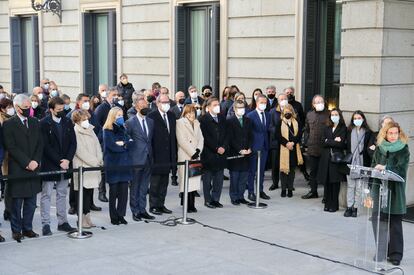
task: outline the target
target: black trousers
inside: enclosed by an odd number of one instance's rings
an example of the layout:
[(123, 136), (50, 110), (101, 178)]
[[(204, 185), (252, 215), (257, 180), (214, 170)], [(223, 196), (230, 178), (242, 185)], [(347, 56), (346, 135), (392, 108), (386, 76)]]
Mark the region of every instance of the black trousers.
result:
[(271, 157), (270, 156), (271, 161), (272, 181), (274, 186), (275, 184), (277, 187), (279, 182), (280, 168), (280, 149), (273, 149), (270, 151)]
[(105, 194), (106, 196), (106, 180), (105, 173), (103, 170), (101, 173), (101, 181), (99, 185), (99, 194)]
[[(193, 191), (188, 193), (188, 203), (187, 210), (194, 210), (195, 208), (195, 195), (196, 191)], [(180, 192), (181, 204), (182, 206), (184, 203), (184, 197), (183, 192)]]
[[(93, 193), (93, 189), (89, 189), (83, 188), (83, 214), (87, 215), (86, 214), (90, 213), (91, 203), (91, 193)], [(78, 213), (78, 207), (77, 209), (78, 201), (78, 196), (76, 196), (75, 201), (76, 208), (75, 208)], [(73, 191), (77, 193), (79, 192), (77, 191)]]
[(340, 182), (327, 182), (325, 186), (325, 191), (324, 195), (325, 199), (325, 208), (331, 209), (337, 211), (339, 208), (339, 201), (338, 197), (339, 197), (340, 186)]
[(223, 178), (224, 180), (223, 170), (216, 171), (212, 171), (206, 170), (204, 173), (202, 177), (203, 185), (203, 190), (204, 198), (206, 203), (217, 202), (219, 202), (223, 186)]
[(178, 178), (177, 173), (178, 168), (177, 170), (177, 166), (172, 166), (171, 173), (171, 180), (175, 180), (175, 182)]
[(387, 223), (388, 219), (388, 214), (381, 213), (380, 220), (380, 225), (377, 224), (376, 213), (373, 213), (372, 224), (373, 224), (374, 236), (376, 235), (377, 226), (379, 226), (379, 230), (378, 243), (379, 250), (378, 259), (385, 260), (385, 255), (383, 254), (386, 250), (388, 244), (388, 257), (392, 260), (397, 260), (401, 261), (403, 257), (404, 245), (403, 234), (402, 219), (403, 215), (395, 214), (389, 214), (389, 231), (387, 231), (388, 225)]
[[(79, 192), (74, 190), (73, 180), (72, 180), (70, 185), (69, 196), (69, 203), (70, 207), (75, 209), (77, 210), (78, 193)], [(89, 193), (90, 197), (88, 200), (88, 202), (90, 203), (89, 210), (92, 205), (94, 205), (94, 201), (93, 199), (94, 193), (94, 189), (87, 189), (91, 191)], [(85, 197), (85, 192), (84, 195)]]
[(290, 168), (290, 170), (289, 174), (286, 174), (282, 172), (280, 172), (281, 186), (282, 190), (286, 190), (292, 191), (293, 189), (293, 185), (295, 177), (295, 168)]
[(150, 177), (149, 200), (150, 209), (151, 208), (159, 208), (164, 206), (165, 202), (165, 198), (167, 194), (168, 185), (169, 179), (169, 174), (164, 174), (160, 175), (154, 174)]
[(310, 181), (309, 183), (311, 188), (311, 192), (313, 193), (317, 193), (317, 189), (318, 185), (317, 180), (317, 176), (319, 165), (320, 157), (313, 156), (309, 156), (309, 160), (310, 176)]
[(128, 182), (118, 182), (120, 183), (110, 184), (109, 187), (109, 211), (111, 220), (117, 220), (120, 218), (118, 217), (123, 217), (126, 215), (126, 211), (128, 196)]

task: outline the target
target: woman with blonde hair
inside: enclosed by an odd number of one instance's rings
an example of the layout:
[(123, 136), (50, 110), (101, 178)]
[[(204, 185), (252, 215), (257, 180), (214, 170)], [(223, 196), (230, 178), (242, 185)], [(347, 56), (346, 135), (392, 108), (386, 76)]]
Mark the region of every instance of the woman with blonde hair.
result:
[(118, 169), (105, 169), (106, 181), (110, 186), (109, 195), (109, 208), (111, 223), (115, 225), (123, 224), (127, 224), (127, 222), (124, 218), (126, 213), (127, 200), (128, 196), (128, 183), (132, 180), (132, 175), (129, 169), (122, 168), (122, 166), (128, 166), (132, 164), (128, 152), (129, 145), (132, 140), (128, 136), (124, 127), (124, 119), (122, 109), (118, 107), (113, 107), (109, 112), (105, 123), (103, 127), (103, 135), (104, 163), (106, 168), (118, 167)]
[[(378, 255), (378, 260), (385, 260), (385, 257), (388, 256), (388, 260), (394, 265), (399, 265), (403, 257), (403, 251), (404, 243), (403, 239), (402, 220), (403, 215), (406, 214), (406, 196), (405, 192), (408, 166), (410, 157), (409, 149), (407, 144), (408, 139), (398, 123), (394, 122), (388, 122), (380, 131), (377, 140), (377, 147), (373, 155), (372, 167), (381, 171), (387, 170), (396, 173), (404, 179), (404, 182), (400, 182), (388, 181), (388, 208), (379, 210), (378, 209), (378, 202), (374, 202), (373, 216), (379, 212), (383, 219), (387, 219), (389, 214), (389, 236), (384, 232), (380, 231), (378, 238), (378, 243), (379, 251), (386, 251), (388, 245), (388, 255)], [(375, 178), (373, 186), (373, 198), (378, 198), (378, 191), (381, 182)], [(376, 228), (376, 219), (373, 219), (374, 228)]]
[[(182, 162), (186, 160), (199, 160), (204, 144), (204, 139), (201, 130), (199, 121), (196, 118), (196, 107), (191, 103), (190, 105), (185, 105), (180, 119), (177, 120), (176, 128), (176, 132), (178, 152), (178, 162)], [(200, 191), (201, 181), (201, 176), (197, 176), (189, 178), (188, 201), (188, 212), (197, 212), (195, 205), (195, 195), (198, 189)], [(179, 186), (181, 194), (184, 192), (184, 166), (179, 166), (178, 171)], [(181, 204), (183, 203), (183, 199), (181, 199)], [(183, 198), (182, 194), (180, 198)]]
[(280, 144), (280, 177), (282, 189), (281, 192), (281, 197), (286, 197), (286, 189), (287, 191), (287, 197), (293, 197), (293, 184), (295, 177), (295, 170), (297, 166), (303, 164), (303, 157), (300, 148), (300, 144), (302, 133), (297, 121), (295, 111), (291, 105), (286, 105), (281, 112), (281, 119), (276, 127), (276, 136)]
[[(76, 169), (80, 167), (97, 167), (103, 165), (103, 159), (102, 150), (98, 139), (94, 131), (94, 126), (89, 123), (90, 115), (88, 111), (79, 109), (73, 112), (71, 117), (74, 124), (74, 129), (76, 137), (77, 146), (74, 158), (73, 159), (73, 168)], [(91, 220), (90, 213), (92, 203), (93, 189), (98, 187), (101, 180), (101, 171), (90, 171), (84, 174), (83, 189), (83, 213), (84, 217), (82, 221), (82, 227), (87, 228), (95, 227)], [(75, 191), (79, 191), (78, 173), (74, 173), (73, 182)]]

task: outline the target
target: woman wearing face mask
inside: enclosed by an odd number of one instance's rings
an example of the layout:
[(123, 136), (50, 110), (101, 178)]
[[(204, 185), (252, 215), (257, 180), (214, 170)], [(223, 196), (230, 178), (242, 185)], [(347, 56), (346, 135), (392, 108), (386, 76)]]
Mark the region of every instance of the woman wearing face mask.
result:
[[(105, 167), (128, 166), (132, 164), (128, 152), (129, 145), (131, 141), (125, 130), (124, 125), (123, 110), (118, 107), (114, 107), (109, 111), (107, 119), (103, 127), (103, 131), (104, 163)], [(122, 169), (115, 169), (105, 170), (106, 177), (106, 181), (109, 185), (109, 208), (111, 223), (115, 225), (123, 224), (127, 224), (127, 222), (124, 218), (126, 211), (128, 192), (128, 184), (132, 177), (130, 170)]]
[(34, 95), (33, 94), (30, 98), (31, 102), (31, 107), (33, 111), (32, 116), (33, 117), (37, 118), (39, 120), (45, 117), (45, 110), (41, 105), (41, 101), (38, 96)]
[(276, 128), (276, 136), (280, 146), (280, 161), (279, 165), (281, 185), (282, 188), (281, 193), (281, 197), (293, 197), (293, 185), (295, 177), (295, 168), (303, 163), (303, 157), (300, 148), (300, 143), (302, 134), (298, 123), (296, 119), (296, 115), (292, 106), (290, 105), (286, 105), (281, 112), (281, 117)]
[(58, 87), (54, 81), (51, 81), (49, 85), (49, 90), (48, 88), (49, 95), (51, 98), (55, 97), (59, 97), (60, 95), (60, 90), (59, 92)]
[(120, 79), (120, 81), (117, 86), (118, 93), (123, 99), (125, 104), (124, 105), (125, 109), (127, 110), (132, 107), (132, 95), (135, 90), (132, 84), (128, 80), (128, 76), (125, 74), (121, 74)]
[[(199, 160), (204, 144), (204, 139), (200, 128), (200, 124), (196, 117), (196, 110), (194, 105), (190, 104), (183, 107), (183, 112), (180, 119), (177, 120), (176, 128), (176, 132), (178, 152), (178, 162), (182, 162), (186, 160)], [(189, 178), (188, 208), (188, 212), (197, 212), (195, 205), (195, 200), (196, 192), (200, 190), (201, 176), (197, 176)], [(178, 171), (178, 180), (181, 194), (184, 190), (184, 166), (179, 166)], [(183, 202), (183, 198), (181, 195), (181, 205)]]
[[(388, 181), (388, 207), (381, 209), (380, 215), (383, 220), (389, 219), (389, 233), (385, 232), (380, 232), (378, 239), (378, 243), (379, 251), (386, 251), (388, 245), (388, 255), (377, 255), (379, 261), (385, 260), (385, 257), (388, 256), (388, 260), (394, 265), (399, 265), (403, 257), (404, 243), (403, 237), (402, 218), (406, 211), (406, 196), (405, 191), (406, 187), (407, 173), (410, 156), (409, 148), (407, 144), (408, 138), (401, 128), (399, 124), (395, 122), (391, 122), (384, 125), (384, 127), (380, 130), (377, 141), (378, 145), (373, 156), (372, 167), (381, 171), (388, 170), (397, 174), (403, 178), (405, 182), (400, 182)], [(375, 179), (372, 188), (373, 198), (378, 198), (379, 187), (382, 181)], [(378, 201), (374, 200), (373, 217), (378, 211)], [(374, 228), (378, 228), (376, 224), (377, 219), (372, 219)]]
[(95, 111), (98, 106), (102, 103), (102, 100), (101, 95), (97, 94), (97, 95), (92, 96), (90, 100), (90, 109), (93, 113)]
[(202, 97), (204, 100), (205, 102), (211, 95), (212, 97), (212, 87), (209, 85), (205, 85), (204, 87), (203, 85), (201, 92), (202, 90)]
[(339, 204), (338, 199), (340, 187), (340, 182), (346, 180), (343, 171), (345, 164), (341, 164), (332, 162), (332, 156), (336, 153), (343, 153), (346, 148), (347, 129), (343, 118), (342, 113), (339, 109), (334, 108), (330, 112), (330, 117), (326, 123), (327, 127), (324, 128), (322, 135), (322, 141), (323, 147), (322, 147), (317, 178), (318, 183), (324, 184), (324, 190), (325, 204), (324, 211), (335, 212), (339, 209)]
[(317, 188), (318, 186), (317, 175), (319, 167), (319, 163), (321, 155), (321, 151), (324, 145), (322, 141), (322, 137), (323, 131), (326, 126), (326, 122), (330, 117), (330, 112), (327, 110), (324, 99), (321, 95), (315, 95), (312, 100), (312, 110), (308, 112), (306, 116), (304, 132), (305, 136), (305, 143), (307, 146), (308, 161), (307, 165), (310, 171), (310, 179), (309, 184), (311, 189), (306, 195), (302, 196), (303, 199), (307, 199), (318, 198), (318, 193)]
[[(353, 113), (348, 129), (347, 140), (347, 153), (352, 153), (352, 165), (356, 165), (368, 167), (371, 165), (371, 158), (367, 149), (372, 145), (372, 132), (367, 123), (364, 113), (358, 110)], [(358, 205), (360, 202), (361, 189), (360, 178), (356, 178), (350, 175), (347, 175), (347, 208), (344, 214), (345, 217), (357, 217), (357, 213)]]
[(256, 88), (253, 92), (252, 94), (251, 101), (250, 106), (249, 104), (249, 109), (251, 110), (255, 110), (256, 108), (256, 101), (258, 97), (258, 96), (263, 95), (263, 93), (261, 89), (260, 88)]
[[(97, 167), (103, 165), (103, 158), (101, 146), (94, 131), (94, 127), (89, 123), (90, 115), (87, 110), (77, 109), (72, 112), (72, 120), (74, 124), (74, 129), (76, 137), (77, 146), (74, 158), (73, 159), (73, 168), (75, 169), (81, 167)], [(82, 221), (82, 228), (88, 228), (95, 227), (91, 220), (90, 213), (92, 202), (93, 189), (98, 188), (101, 180), (101, 171), (90, 171), (84, 174), (83, 189), (83, 213), (84, 217)], [(78, 175), (74, 172), (74, 190), (79, 190)]]

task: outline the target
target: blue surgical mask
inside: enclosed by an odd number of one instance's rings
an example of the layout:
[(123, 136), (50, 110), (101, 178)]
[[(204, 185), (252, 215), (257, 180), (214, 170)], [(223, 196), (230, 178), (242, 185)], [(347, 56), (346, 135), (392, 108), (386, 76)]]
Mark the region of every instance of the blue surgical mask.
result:
[(356, 127), (361, 127), (363, 123), (364, 120), (362, 119), (354, 119), (353, 122)]
[(340, 120), (340, 117), (336, 115), (332, 115), (331, 117), (331, 121), (335, 124), (338, 124)]
[(57, 97), (59, 94), (57, 90), (52, 90), (51, 93), (52, 98), (53, 97)]
[(70, 105), (69, 104), (65, 104), (64, 107), (65, 110), (69, 110), (70, 109)]
[(124, 118), (122, 117), (118, 117), (115, 122), (116, 124), (120, 126), (124, 125)]

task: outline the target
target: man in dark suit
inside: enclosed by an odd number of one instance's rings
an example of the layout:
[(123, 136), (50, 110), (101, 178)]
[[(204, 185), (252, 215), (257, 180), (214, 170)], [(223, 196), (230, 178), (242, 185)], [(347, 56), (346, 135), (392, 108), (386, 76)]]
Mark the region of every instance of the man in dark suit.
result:
[[(95, 117), (97, 126), (99, 130), (98, 137), (99, 140), (102, 145), (103, 140), (102, 137), (102, 131), (103, 126), (105, 123), (109, 112), (112, 107), (113, 107), (114, 101), (118, 96), (118, 91), (116, 87), (112, 87), (107, 94), (106, 97), (100, 105), (96, 108), (95, 113)], [(107, 202), (109, 201), (106, 195), (106, 190), (105, 175), (106, 174), (102, 173), (101, 184), (100, 182), (99, 190), (99, 194), (98, 199), (103, 202)]]
[(148, 118), (152, 119), (154, 123), (154, 132), (152, 142), (155, 146), (153, 148), (153, 162), (154, 166), (161, 165), (160, 167), (153, 167), (151, 177), (149, 195), (150, 212), (157, 215), (166, 214), (170, 214), (173, 212), (165, 207), (165, 200), (169, 179), (169, 173), (175, 165), (165, 166), (171, 163), (175, 163), (177, 159), (176, 130), (176, 120), (175, 115), (170, 112), (169, 97), (164, 94), (160, 94), (156, 101), (157, 103), (158, 110), (149, 114), (148, 113)]
[(43, 142), (39, 122), (34, 118), (30, 117), (31, 100), (23, 94), (19, 94), (13, 99), (13, 104), (16, 111), (16, 115), (4, 122), (3, 128), (5, 149), (9, 152), (9, 177), (26, 177), (21, 179), (9, 179), (7, 183), (8, 193), (12, 199), (11, 212), (11, 226), (13, 239), (20, 242), (23, 237), (34, 238), (40, 236), (32, 230), (32, 223), (36, 205), (36, 196), (41, 190), (41, 179), (35, 175), (40, 169), (39, 165), (41, 161), (43, 152)]
[(264, 95), (259, 95), (256, 101), (257, 105), (256, 109), (250, 112), (247, 116), (252, 122), (253, 134), (253, 142), (252, 149), (253, 153), (250, 159), (248, 183), (248, 193), (249, 191), (248, 199), (252, 201), (256, 201), (256, 196), (254, 192), (254, 181), (257, 173), (257, 152), (261, 151), (260, 179), (260, 190), (255, 190), (260, 193), (260, 198), (265, 199), (271, 199), (263, 190), (263, 185), (265, 168), (269, 147), (269, 128), (270, 118), (269, 114), (265, 112), (267, 104), (267, 99)]
[(233, 205), (247, 204), (248, 202), (244, 197), (244, 193), (246, 189), (246, 185), (248, 184), (249, 166), (249, 157), (252, 152), (251, 149), (253, 138), (252, 126), (250, 119), (245, 116), (245, 105), (243, 101), (238, 101), (233, 104), (234, 114), (227, 119), (227, 128), (229, 144), (229, 156), (237, 156), (242, 155), (245, 157), (238, 159), (233, 159), (228, 161), (228, 167), (230, 171), (230, 189), (229, 194)]
[(197, 104), (201, 106), (202, 106), (204, 102), (203, 98), (198, 95), (197, 87), (192, 85), (188, 88), (188, 92), (189, 96), (185, 99), (184, 105), (191, 104)]
[(156, 97), (153, 90), (145, 90), (144, 94), (144, 98), (147, 103), (149, 110), (149, 112), (152, 112), (157, 110), (156, 99)]
[[(64, 109), (64, 101), (59, 97), (54, 97), (48, 102), (49, 111), (48, 115), (40, 121), (41, 130), (44, 143), (48, 145), (44, 147), (41, 171), (46, 172), (64, 170), (70, 169), (72, 165), (72, 161), (76, 151), (76, 138), (72, 121), (67, 118)], [(56, 186), (56, 207), (58, 222), (58, 231), (70, 232), (75, 229), (68, 224), (66, 209), (66, 204), (67, 188), (72, 174), (65, 174), (45, 176), (42, 179), (41, 213), (42, 227), (42, 232), (43, 236), (53, 235), (50, 228), (50, 217), (51, 197), (54, 186)]]
[(276, 91), (276, 87), (273, 85), (269, 85), (266, 89), (266, 94), (268, 101), (267, 100), (266, 112), (270, 112), (269, 111), (277, 106)]
[(176, 119), (178, 119), (180, 118), (184, 107), (185, 97), (184, 93), (182, 91), (178, 91), (175, 95), (175, 97), (176, 105), (171, 108), (171, 112), (176, 116)]
[(226, 118), (220, 114), (220, 103), (217, 98), (211, 97), (207, 101), (208, 112), (200, 118), (200, 125), (204, 140), (204, 147), (201, 156), (201, 160), (204, 170), (204, 174), (202, 178), (203, 184), (203, 190), (205, 202), (205, 206), (209, 208), (221, 208), (224, 206), (219, 202), (223, 185), (223, 172), (226, 165), (226, 152), (228, 148), (228, 143), (226, 131)]
[(152, 141), (154, 130), (154, 121), (147, 117), (149, 110), (148, 105), (144, 98), (141, 94), (135, 93), (132, 95), (133, 105), (137, 109), (137, 114), (126, 121), (125, 126), (128, 134), (133, 141), (133, 142), (129, 150), (130, 157), (132, 161), (132, 165), (138, 165), (142, 167), (134, 169), (133, 174), (133, 179), (130, 186), (130, 206), (133, 216), (133, 220), (137, 221), (141, 221), (141, 219), (155, 219), (146, 210), (146, 206), (147, 196), (151, 173), (151, 168), (153, 161)]

